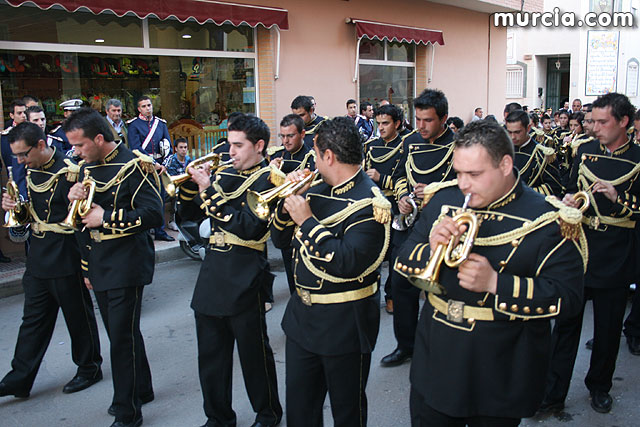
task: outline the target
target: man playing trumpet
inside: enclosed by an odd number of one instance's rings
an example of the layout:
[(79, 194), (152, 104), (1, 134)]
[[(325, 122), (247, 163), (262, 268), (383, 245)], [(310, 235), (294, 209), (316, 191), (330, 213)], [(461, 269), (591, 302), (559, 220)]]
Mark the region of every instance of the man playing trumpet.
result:
[(444, 291), (440, 295), (429, 293), (418, 324), (411, 374), (411, 417), (413, 426), (477, 425), (518, 426), (521, 418), (533, 415), (542, 399), (550, 344), (550, 317), (572, 315), (581, 310), (582, 282), (586, 253), (585, 240), (580, 224), (581, 214), (577, 209), (566, 207), (556, 198), (543, 196), (525, 185), (514, 167), (513, 146), (504, 128), (487, 120), (469, 123), (456, 137), (453, 159), (457, 180), (434, 194), (402, 249), (394, 266), (397, 272), (413, 281), (422, 273), (436, 247), (465, 237), (466, 228), (450, 218), (460, 213), (465, 195), (469, 195), (468, 212), (476, 216), (480, 228), (470, 254), (457, 268), (442, 263), (439, 273), (439, 283)]
[[(27, 167), (26, 183), (30, 200), (20, 208), (30, 213), (31, 233), (31, 244), (27, 255), (23, 286), (25, 295), (23, 320), (19, 331), (11, 371), (0, 381), (0, 396), (13, 395), (17, 397), (28, 397), (37, 373), (52, 336), (59, 308), (61, 308), (70, 334), (72, 359), (78, 366), (77, 374), (63, 389), (63, 393), (72, 393), (85, 389), (102, 379), (100, 348), (95, 316), (90, 295), (82, 280), (79, 248), (72, 231), (57, 224), (66, 216), (69, 203), (67, 193), (77, 178), (78, 166), (65, 159), (65, 154), (48, 145), (43, 130), (34, 123), (21, 123), (9, 133), (10, 147), (16, 160)], [(16, 209), (16, 201), (5, 192), (2, 198), (2, 207), (7, 212)]]

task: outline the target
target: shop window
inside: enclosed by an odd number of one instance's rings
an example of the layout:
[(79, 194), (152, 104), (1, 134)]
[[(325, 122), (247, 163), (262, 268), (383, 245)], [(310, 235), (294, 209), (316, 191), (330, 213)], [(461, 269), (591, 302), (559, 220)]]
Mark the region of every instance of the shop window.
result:
[(253, 29), (248, 26), (237, 27), (227, 24), (219, 26), (209, 23), (202, 25), (194, 21), (189, 21), (182, 23), (176, 20), (161, 20), (149, 18), (149, 37), (150, 47), (154, 48), (211, 50), (233, 52), (254, 52), (254, 42)]
[(408, 43), (381, 41), (364, 38), (360, 41), (359, 60), (359, 92), (361, 101), (367, 101), (377, 106), (379, 102), (385, 99), (403, 109), (406, 119), (413, 123), (413, 102), (415, 91), (415, 45)]
[(115, 19), (115, 15), (105, 13), (98, 15), (86, 12), (80, 12), (70, 13), (63, 10), (42, 10), (36, 7), (24, 6), (17, 8), (0, 4), (0, 40), (4, 41), (76, 44), (101, 46), (105, 45), (125, 47), (143, 47), (142, 21), (134, 16), (126, 16)]
[(217, 126), (233, 111), (256, 113), (255, 72), (255, 60), (250, 58), (216, 58), (161, 56), (128, 56), (101, 54), (58, 53), (30, 51), (0, 51), (0, 82), (6, 117), (11, 100), (28, 94), (40, 97), (50, 124), (63, 118), (58, 103), (71, 98), (80, 98), (93, 108), (104, 113), (104, 107), (108, 99), (117, 98), (123, 102), (123, 117), (127, 119), (135, 117), (137, 113), (135, 102), (140, 95), (148, 95), (153, 99), (154, 113), (164, 118), (170, 124), (181, 119), (190, 119), (211, 127)]
[(523, 79), (524, 75), (522, 67), (511, 67), (507, 68), (506, 75), (506, 98), (523, 98)]

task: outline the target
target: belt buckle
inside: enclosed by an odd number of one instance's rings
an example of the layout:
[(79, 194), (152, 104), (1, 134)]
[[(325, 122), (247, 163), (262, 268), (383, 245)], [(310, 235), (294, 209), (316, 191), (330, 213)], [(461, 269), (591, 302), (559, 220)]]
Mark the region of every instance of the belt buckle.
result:
[(99, 230), (90, 230), (90, 233), (91, 239), (95, 241), (96, 242), (101, 242), (101, 238)]
[(34, 222), (30, 224), (32, 225), (31, 226), (32, 232), (36, 233), (40, 233), (40, 224), (38, 222)]
[(464, 319), (464, 309), (465, 303), (461, 301), (448, 300), (447, 309), (447, 320), (457, 323), (462, 323)]
[(311, 299), (311, 295), (309, 291), (305, 289), (299, 289), (299, 294), (303, 304), (310, 306), (312, 305)]
[(220, 247), (225, 246), (225, 237), (223, 232), (214, 232), (213, 234), (214, 244), (216, 247)]
[(599, 217), (598, 216), (594, 216), (589, 218), (589, 227), (595, 230), (597, 230), (599, 227), (601, 222)]

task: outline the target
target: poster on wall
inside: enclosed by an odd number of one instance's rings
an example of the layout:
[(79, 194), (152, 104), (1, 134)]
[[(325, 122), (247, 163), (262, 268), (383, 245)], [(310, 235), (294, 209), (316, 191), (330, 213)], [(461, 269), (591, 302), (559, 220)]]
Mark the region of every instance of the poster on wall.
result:
[(616, 91), (616, 85), (619, 39), (619, 32), (615, 31), (589, 31), (587, 45), (586, 84), (585, 94), (596, 96)]

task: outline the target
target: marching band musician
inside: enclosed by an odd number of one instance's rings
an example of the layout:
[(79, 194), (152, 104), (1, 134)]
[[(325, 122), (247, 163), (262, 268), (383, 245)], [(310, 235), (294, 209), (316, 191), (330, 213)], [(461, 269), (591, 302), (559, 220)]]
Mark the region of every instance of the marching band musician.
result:
[(309, 149), (313, 149), (313, 139), (321, 123), (328, 118), (317, 115), (315, 111), (315, 102), (311, 96), (298, 95), (292, 102), (290, 107), (293, 114), (299, 115), (303, 120), (305, 124), (304, 128), (305, 132), (304, 143)]
[[(288, 174), (297, 170), (301, 171), (305, 169), (315, 170), (315, 151), (304, 143), (304, 122), (301, 117), (296, 114), (289, 114), (283, 118), (280, 124), (280, 132), (279, 136), (282, 141), (282, 146), (268, 147), (268, 153), (270, 157), (270, 165), (282, 173), (283, 178)], [(295, 285), (293, 277), (292, 262), (293, 247), (291, 245), (281, 249), (289, 290), (292, 295), (295, 291)]]
[[(362, 146), (358, 132), (350, 117), (338, 117), (320, 124), (315, 137), (316, 166), (324, 181), (312, 187), (303, 195), (309, 185), (283, 200), (276, 211), (271, 229), (275, 246), (283, 247), (293, 242), (296, 293), (289, 300), (282, 323), (286, 338), (286, 393), (287, 425), (291, 427), (323, 426), (323, 404), (328, 391), (335, 426), (365, 426), (367, 419), (367, 400), (365, 390), (369, 373), (371, 357), (377, 338), (380, 318), (379, 301), (380, 267), (388, 247), (390, 235), (391, 206), (379, 189), (362, 169)], [(295, 171), (288, 180), (302, 178), (303, 172)]]
[[(76, 376), (62, 388), (64, 393), (73, 393), (87, 388), (102, 379), (100, 348), (95, 316), (89, 291), (85, 288), (80, 271), (80, 252), (72, 231), (57, 224), (67, 216), (68, 203), (67, 194), (76, 179), (78, 167), (65, 157), (64, 153), (47, 144), (44, 132), (38, 125), (31, 123), (21, 123), (12, 129), (8, 136), (11, 149), (18, 163), (25, 165), (28, 169), (26, 180), (29, 198), (28, 204), (22, 204), (23, 214), (30, 214), (32, 236), (23, 279), (24, 299), (24, 314), (17, 341), (11, 371), (0, 381), (0, 396), (12, 395), (23, 398), (28, 397), (41, 363), (53, 334), (59, 308), (61, 308), (71, 337), (71, 351), (73, 362), (78, 365)], [(16, 201), (5, 192), (2, 199), (2, 207), (7, 212), (16, 208)]]
[[(143, 288), (152, 282), (155, 263), (155, 251), (149, 230), (162, 222), (162, 204), (159, 192), (159, 180), (151, 158), (137, 151), (131, 152), (122, 142), (116, 143), (108, 122), (96, 111), (86, 108), (75, 112), (64, 122), (64, 130), (76, 153), (83, 159), (78, 180), (96, 183), (92, 206), (82, 219), (83, 229), (77, 233), (80, 243), (84, 280), (87, 287), (93, 289), (109, 339), (114, 392), (111, 406), (108, 412), (116, 417), (112, 427), (139, 427), (142, 423), (141, 405), (154, 399), (150, 370), (140, 329), (140, 320)], [(89, 192), (84, 182), (77, 182), (69, 192), (69, 200), (86, 200)]]
[[(590, 392), (592, 409), (604, 414), (610, 411), (613, 401), (609, 393), (618, 353), (629, 284), (637, 279), (634, 269), (636, 261), (634, 245), (636, 221), (640, 218), (640, 146), (635, 145), (627, 131), (631, 125), (635, 109), (626, 96), (618, 93), (609, 93), (598, 98), (592, 105), (593, 131), (597, 139), (582, 144), (578, 147), (567, 192), (587, 191), (592, 205), (583, 218), (584, 227), (589, 246), (589, 262), (585, 278), (585, 299), (593, 299), (594, 323), (594, 337), (589, 369), (584, 381)], [(583, 320), (584, 306), (573, 318), (557, 321), (553, 333), (553, 350), (545, 400), (540, 408), (540, 412), (554, 412), (562, 409), (567, 395), (578, 349)], [(573, 203), (570, 194), (565, 196), (566, 203)]]
[(586, 260), (585, 238), (580, 225), (581, 214), (577, 209), (566, 207), (559, 199), (538, 194), (524, 184), (513, 164), (514, 151), (508, 135), (500, 125), (485, 120), (469, 123), (456, 137), (453, 165), (458, 178), (435, 194), (420, 216), (394, 265), (397, 272), (407, 277), (422, 273), (437, 247), (461, 236), (466, 229), (452, 218), (461, 212), (469, 212), (481, 223), (469, 255), (457, 268), (441, 264), (438, 281), (445, 291), (439, 295), (430, 288), (418, 325), (410, 378), (411, 382), (410, 408), (413, 426), (518, 426), (521, 418), (533, 416), (543, 396), (550, 341), (550, 317), (573, 315), (580, 310), (582, 298), (582, 277)]
[[(414, 101), (416, 121), (416, 131), (404, 138), (400, 162), (393, 175), (394, 191), (398, 204), (399, 213), (406, 215), (412, 213), (412, 207), (409, 200), (412, 187), (418, 207), (428, 202), (430, 195), (423, 193), (428, 184), (440, 183), (452, 179), (451, 157), (453, 150), (453, 133), (446, 125), (448, 114), (448, 100), (440, 90), (427, 89)], [(392, 292), (394, 300), (394, 333), (398, 343), (396, 349), (381, 360), (381, 365), (389, 367), (398, 365), (409, 359), (412, 354), (419, 307), (419, 290), (412, 286), (401, 276), (393, 274), (392, 279)], [(408, 232), (399, 232), (394, 235), (394, 246), (401, 246), (408, 236)]]
[(191, 306), (195, 313), (198, 348), (198, 367), (207, 421), (203, 427), (231, 426), (236, 424), (236, 415), (232, 408), (231, 384), (234, 342), (237, 346), (247, 393), (256, 415), (253, 427), (274, 426), (281, 422), (282, 410), (278, 396), (275, 362), (267, 333), (265, 315), (265, 298), (273, 281), (273, 275), (269, 272), (265, 249), (269, 234), (268, 219), (261, 220), (247, 207), (246, 196), (248, 190), (261, 192), (274, 186), (269, 182), (270, 169), (264, 157), (270, 136), (269, 128), (264, 121), (252, 115), (241, 115), (229, 124), (229, 155), (233, 160), (233, 168), (219, 170), (212, 181), (208, 166), (203, 169), (187, 168), (198, 188), (184, 184), (180, 193), (181, 216), (187, 218), (199, 215), (199, 211), (204, 211), (211, 221), (211, 239), (196, 284)]

